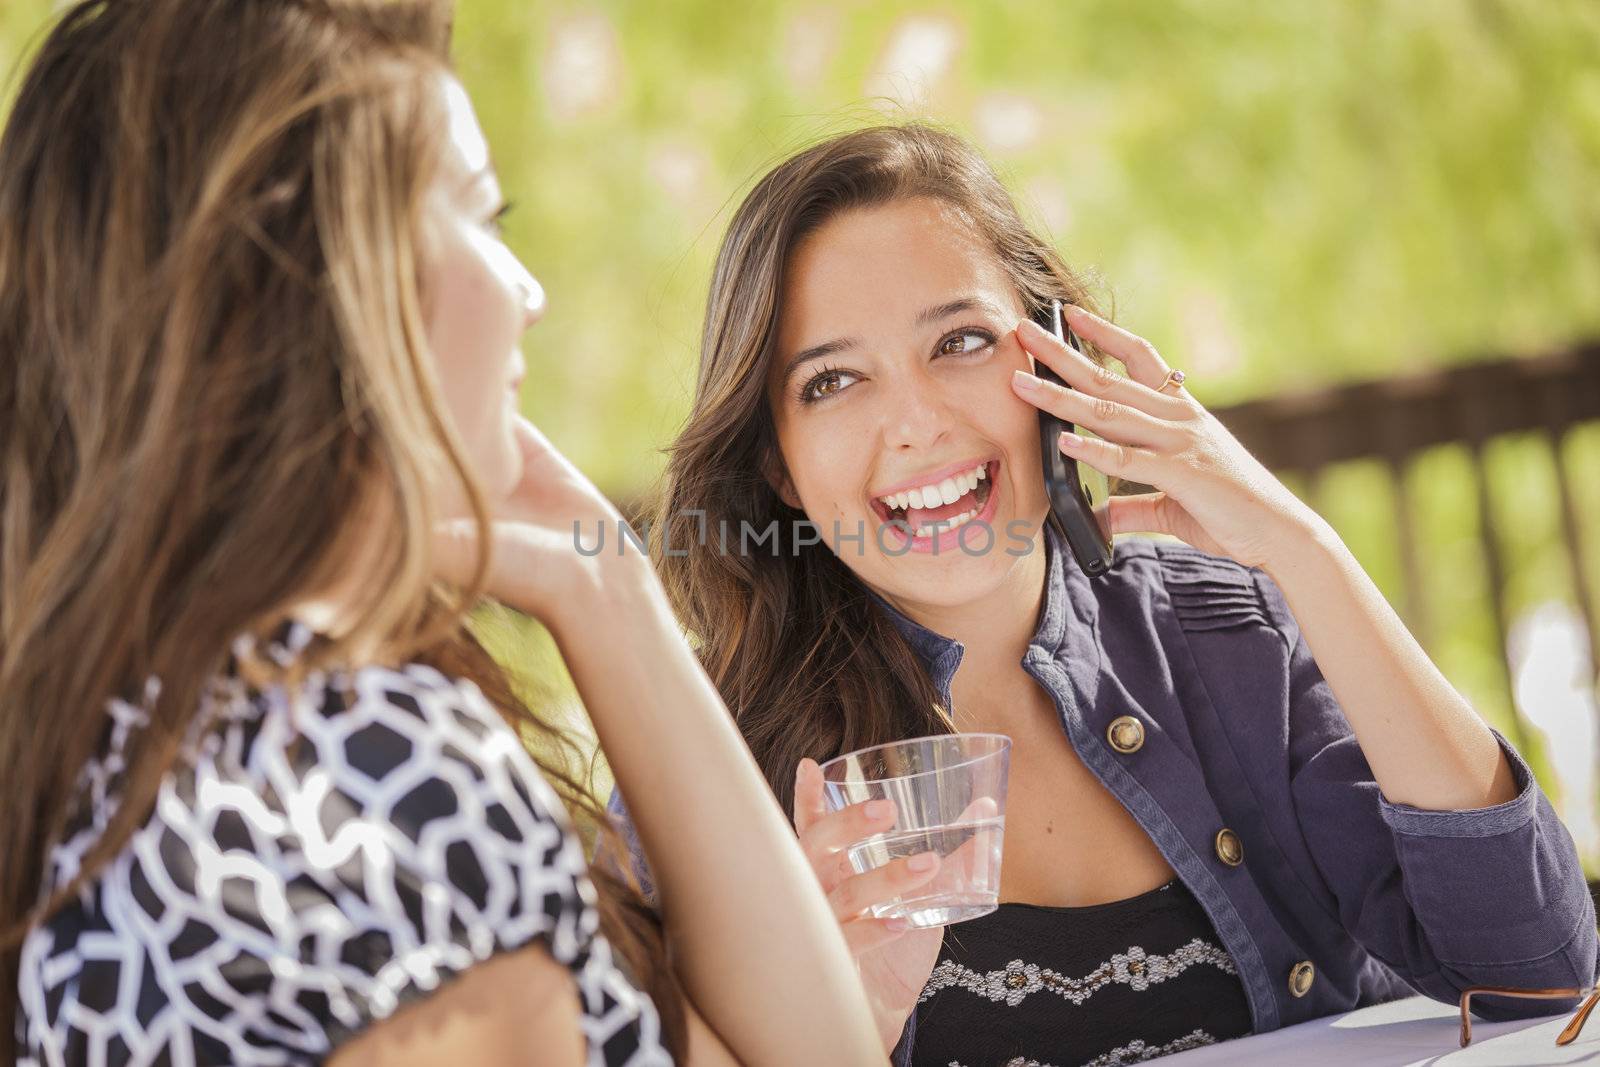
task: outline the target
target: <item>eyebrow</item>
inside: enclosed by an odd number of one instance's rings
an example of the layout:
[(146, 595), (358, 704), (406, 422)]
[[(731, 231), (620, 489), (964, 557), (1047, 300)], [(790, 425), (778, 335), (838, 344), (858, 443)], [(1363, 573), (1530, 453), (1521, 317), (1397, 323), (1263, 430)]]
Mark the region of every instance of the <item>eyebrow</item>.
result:
[[(967, 296), (926, 308), (915, 317), (913, 325), (920, 326), (930, 325), (953, 315), (976, 310), (985, 312), (998, 316), (1002, 315), (1001, 309), (991, 301), (978, 296)], [(859, 346), (859, 339), (846, 337), (835, 339), (803, 349), (790, 358), (784, 369), (783, 380), (787, 381), (803, 364)]]

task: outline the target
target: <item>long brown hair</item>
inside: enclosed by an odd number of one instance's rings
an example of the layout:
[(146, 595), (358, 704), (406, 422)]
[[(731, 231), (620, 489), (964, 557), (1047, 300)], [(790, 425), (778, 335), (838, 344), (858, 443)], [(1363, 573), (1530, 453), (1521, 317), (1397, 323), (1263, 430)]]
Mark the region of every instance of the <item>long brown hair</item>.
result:
[[(654, 519), (654, 556), (680, 617), (698, 642), (703, 663), (736, 717), (739, 728), (786, 811), (792, 806), (794, 767), (803, 756), (819, 759), (892, 740), (950, 731), (950, 716), (906, 640), (848, 567), (824, 544), (790, 541), (801, 513), (783, 503), (762, 472), (782, 467), (766, 392), (789, 256), (805, 237), (842, 212), (920, 196), (939, 200), (963, 215), (1009, 275), (1024, 308), (1039, 308), (1056, 298), (1092, 307), (1086, 287), (1053, 247), (1026, 226), (1013, 200), (979, 152), (960, 138), (927, 124), (865, 128), (822, 142), (786, 160), (762, 178), (736, 211), (717, 255), (706, 314), (695, 397), (687, 423), (671, 446)], [(717, 550), (667, 551), (685, 538), (684, 517), (697, 510), (718, 539)], [(765, 532), (775, 523), (778, 536), (749, 552), (721, 551), (721, 530)]]
[[(448, 70), (451, 5), (445, 0), (80, 0), (61, 16), (29, 66), (0, 140), (0, 557), (0, 1024), (11, 1034), (21, 939), (114, 856), (144, 819), (195, 715), (202, 687), (225, 663), (233, 637), (276, 629), (292, 606), (351, 579), (352, 559), (370, 560), (352, 625), (300, 668), (352, 663), (362, 648), (429, 663), (474, 682), (545, 753), (562, 751), (563, 737), (530, 712), (464, 621), (477, 589), (453, 597), (430, 579), (434, 492), (442, 477), (462, 484), (487, 542), (489, 512), (443, 409), (424, 334), (426, 244), (420, 211), (445, 128), (438, 81)], [(108, 700), (141, 694), (148, 679), (161, 679), (147, 725), (132, 741), (116, 813), (75, 879), (41, 904), (47, 850), (76, 812), (75, 780), (103, 742)], [(603, 925), (624, 960), (657, 1002), (671, 1046), (684, 1048), (683, 1006), (658, 926), (631, 887), (596, 867)], [(540, 762), (581, 818), (605, 822), (565, 764)], [(12, 1042), (2, 1039), (0, 1062), (12, 1062)]]

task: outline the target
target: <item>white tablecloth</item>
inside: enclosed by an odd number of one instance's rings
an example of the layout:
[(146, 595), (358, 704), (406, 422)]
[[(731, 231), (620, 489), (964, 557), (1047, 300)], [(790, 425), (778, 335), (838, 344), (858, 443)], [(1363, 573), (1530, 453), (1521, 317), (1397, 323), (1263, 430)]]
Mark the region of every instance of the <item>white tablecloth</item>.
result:
[(1417, 996), (1170, 1056), (1155, 1061), (1165, 1067), (1240, 1067), (1266, 1065), (1301, 1067), (1349, 1067), (1354, 1064), (1381, 1067), (1510, 1067), (1589, 1063), (1600, 1065), (1600, 1013), (1590, 1019), (1578, 1041), (1564, 1047), (1555, 1046), (1555, 1038), (1570, 1016), (1552, 1016), (1510, 1023), (1492, 1023), (1473, 1017), (1471, 1045), (1459, 1048), (1459, 1017), (1455, 1007)]

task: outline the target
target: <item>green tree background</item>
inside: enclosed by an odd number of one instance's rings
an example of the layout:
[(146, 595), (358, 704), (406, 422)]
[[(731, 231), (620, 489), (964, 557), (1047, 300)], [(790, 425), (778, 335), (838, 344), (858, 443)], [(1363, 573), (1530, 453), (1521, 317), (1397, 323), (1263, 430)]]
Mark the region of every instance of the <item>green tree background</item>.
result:
[[(1078, 266), (1089, 269), (1117, 317), (1190, 372), (1193, 392), (1213, 407), (1277, 392), (1549, 348), (1600, 332), (1600, 8), (1588, 0), (1376, 0), (1283, 4), (1217, 0), (918, 3), (907, 0), (560, 2), (461, 0), (457, 25), (457, 67), (477, 103), (515, 211), (508, 223), (511, 242), (548, 289), (550, 311), (528, 337), (523, 409), (611, 494), (632, 499), (648, 491), (689, 399), (709, 263), (733, 205), (765, 168), (815, 138), (863, 123), (925, 116), (970, 136), (988, 152), (1031, 217)], [(1412, 475), (1429, 567), (1425, 576), (1439, 664), (1494, 725), (1510, 722), (1475, 536), (1477, 513), (1465, 453), (1447, 447), (1424, 457)], [(1553, 465), (1538, 442), (1510, 440), (1491, 448), (1487, 461), (1504, 506), (1512, 615), (1576, 597), (1560, 551)], [(1382, 470), (1359, 464), (1331, 473), (1319, 501), (1386, 591), (1398, 594), (1399, 569)], [(0, 10), (0, 61), (25, 56), (52, 7), (46, 0), (8, 0)], [(1562, 798), (1536, 734), (1533, 757), (1568, 814), (1594, 810), (1593, 782)], [(503, 647), (547, 670), (549, 650), (523, 627), (509, 626)], [(1600, 428), (1589, 427), (1569, 442), (1578, 470), (1600, 474)], [(1600, 531), (1600, 477), (1579, 477), (1579, 512), (1587, 530)], [(1600, 574), (1600, 533), (1584, 550)]]

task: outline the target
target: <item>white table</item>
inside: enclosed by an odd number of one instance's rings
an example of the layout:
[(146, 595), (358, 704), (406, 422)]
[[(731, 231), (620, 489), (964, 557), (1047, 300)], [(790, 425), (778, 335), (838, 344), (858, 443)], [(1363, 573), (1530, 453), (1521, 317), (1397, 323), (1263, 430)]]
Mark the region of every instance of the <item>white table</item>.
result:
[(1381, 1067), (1509, 1067), (1538, 1067), (1563, 1064), (1600, 1064), (1600, 1013), (1590, 1019), (1578, 1041), (1564, 1047), (1555, 1046), (1555, 1038), (1571, 1016), (1551, 1016), (1515, 1022), (1492, 1023), (1473, 1017), (1471, 1045), (1459, 1048), (1459, 1016), (1455, 1007), (1417, 996), (1169, 1056), (1155, 1061), (1165, 1067), (1243, 1067), (1247, 1065), (1292, 1065), (1296, 1067), (1348, 1067), (1354, 1065)]

